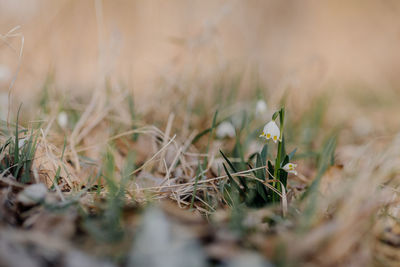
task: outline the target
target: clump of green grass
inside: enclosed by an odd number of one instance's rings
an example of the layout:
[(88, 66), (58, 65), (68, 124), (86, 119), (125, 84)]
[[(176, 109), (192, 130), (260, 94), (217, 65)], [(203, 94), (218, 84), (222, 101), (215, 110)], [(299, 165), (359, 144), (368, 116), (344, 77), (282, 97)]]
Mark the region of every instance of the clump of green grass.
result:
[[(121, 172), (118, 180), (115, 170), (116, 169), (114, 156), (110, 148), (108, 149), (104, 156), (104, 163), (101, 171), (98, 176), (99, 184), (97, 188), (101, 188), (100, 180), (105, 180), (105, 186), (104, 188), (107, 192), (103, 203), (99, 203), (98, 208), (99, 212), (95, 215), (87, 214), (84, 215), (84, 225), (86, 230), (94, 237), (98, 240), (105, 242), (118, 242), (124, 237), (124, 231), (122, 219), (122, 214), (125, 203), (126, 186), (135, 167), (134, 163), (134, 153), (129, 154), (126, 159), (125, 166)], [(99, 190), (97, 194), (101, 194)]]
[[(17, 114), (17, 120), (16, 120), (14, 136), (10, 136), (0, 147), (0, 171), (2, 175), (11, 175), (18, 181), (22, 183), (27, 183), (31, 182), (31, 177), (32, 177), (30, 172), (36, 149), (38, 138), (37, 134), (35, 134), (33, 130), (27, 135), (28, 131), (25, 129), (19, 129), (19, 117), (20, 107)], [(20, 135), (25, 135), (25, 138), (20, 138)]]

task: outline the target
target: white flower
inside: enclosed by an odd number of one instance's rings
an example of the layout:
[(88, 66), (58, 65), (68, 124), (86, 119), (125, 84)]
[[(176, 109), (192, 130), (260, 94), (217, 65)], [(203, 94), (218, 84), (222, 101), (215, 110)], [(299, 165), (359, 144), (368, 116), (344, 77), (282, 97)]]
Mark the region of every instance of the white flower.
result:
[(260, 117), (260, 116), (264, 115), (267, 111), (268, 107), (265, 101), (261, 100), (258, 100), (256, 104), (255, 112), (256, 116)]
[(22, 138), (18, 140), (18, 148), (20, 149), (24, 146), (27, 141), (25, 138)]
[(276, 143), (279, 139), (280, 142), (280, 130), (276, 123), (273, 121), (271, 121), (265, 125), (263, 131), (263, 133), (259, 136), (262, 137), (263, 137), (268, 140), (271, 139)]
[(62, 129), (63, 127), (63, 129), (67, 127), (68, 121), (68, 116), (66, 112), (62, 111), (63, 112), (60, 112), (57, 118), (57, 122)]
[(238, 112), (240, 113), (236, 113), (231, 117), (232, 125), (236, 128), (241, 128), (242, 125), (245, 118), (245, 113), (243, 112)]
[(227, 121), (220, 123), (219, 126), (217, 128), (216, 133), (217, 137), (221, 139), (227, 137), (232, 138), (236, 136), (236, 134), (234, 126), (229, 122), (225, 122)]
[(297, 171), (295, 169), (297, 166), (297, 164), (291, 163), (287, 163), (282, 169), (289, 173), (294, 173), (292, 174), (297, 175)]

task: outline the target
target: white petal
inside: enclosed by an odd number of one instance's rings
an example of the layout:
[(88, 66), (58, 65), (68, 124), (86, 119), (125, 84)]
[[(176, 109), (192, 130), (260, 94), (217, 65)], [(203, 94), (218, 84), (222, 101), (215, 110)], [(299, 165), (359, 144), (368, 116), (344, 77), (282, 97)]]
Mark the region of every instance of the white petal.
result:
[(272, 128), (272, 133), (271, 131), (272, 136), (276, 136), (278, 140), (280, 136), (280, 131), (277, 125), (275, 123), (275, 127)]
[(297, 170), (296, 172), (295, 167), (297, 167), (297, 164), (289, 163), (286, 164), (286, 165), (282, 167), (282, 169), (289, 173), (294, 173), (292, 174), (297, 175)]
[[(276, 135), (278, 140), (280, 136), (280, 131), (278, 126), (277, 125), (274, 121), (271, 121), (265, 125), (263, 131), (263, 133), (267, 136), (269, 134), (271, 139), (272, 138)], [(277, 140), (276, 141), (274, 140), (275, 144)], [(267, 139), (269, 139), (268, 137)]]
[(272, 129), (273, 127), (274, 129), (274, 126), (275, 122), (273, 121), (268, 122), (264, 127), (263, 130), (264, 134), (265, 133), (269, 132), (270, 133)]
[(284, 171), (288, 171), (292, 168), (289, 167), (291, 167), (291, 163), (286, 163), (288, 164), (284, 165), (282, 169), (286, 170)]

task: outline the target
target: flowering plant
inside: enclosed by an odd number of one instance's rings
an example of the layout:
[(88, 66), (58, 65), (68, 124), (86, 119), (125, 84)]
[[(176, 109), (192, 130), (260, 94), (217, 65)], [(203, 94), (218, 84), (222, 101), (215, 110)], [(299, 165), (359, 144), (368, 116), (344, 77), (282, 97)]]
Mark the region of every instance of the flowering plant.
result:
[[(221, 153), (228, 165), (230, 170), (223, 164), (224, 169), (228, 177), (229, 183), (225, 185), (225, 189), (228, 193), (232, 202), (234, 202), (231, 191), (237, 191), (239, 196), (238, 200), (244, 202), (249, 206), (253, 206), (258, 207), (263, 206), (269, 203), (279, 203), (281, 199), (285, 198), (288, 173), (297, 175), (296, 167), (298, 165), (291, 162), (297, 149), (286, 155), (284, 132), (284, 122), (285, 110), (283, 107), (272, 115), (272, 120), (265, 125), (260, 136), (266, 141), (260, 153), (253, 153), (245, 163), (243, 158), (243, 154), (236, 155), (233, 153), (235, 157), (241, 159), (241, 162), (232, 163), (226, 155), (221, 150)], [(274, 144), (277, 144), (276, 155), (273, 165), (272, 160), (268, 160), (268, 141), (272, 140)], [(241, 146), (238, 138), (235, 147), (234, 152), (241, 151)], [(252, 175), (242, 175), (247, 172), (254, 174)], [(275, 121), (279, 118), (279, 126)]]

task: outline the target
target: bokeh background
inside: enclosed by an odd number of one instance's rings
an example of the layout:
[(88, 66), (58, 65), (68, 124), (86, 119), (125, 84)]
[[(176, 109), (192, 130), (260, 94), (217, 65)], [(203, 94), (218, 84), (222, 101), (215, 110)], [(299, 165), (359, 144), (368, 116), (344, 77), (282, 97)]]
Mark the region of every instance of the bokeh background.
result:
[[(256, 79), (266, 87), (270, 95), (282, 95), (289, 90), (293, 96), (291, 101), (306, 105), (311, 97), (325, 91), (332, 100), (333, 112), (343, 118), (354, 116), (370, 117), (374, 120), (384, 122), (386, 117), (382, 110), (394, 110), (399, 103), (400, 67), (400, 2), (395, 0), (380, 1), (370, 0), (291, 1), (287, 0), (215, 1), (156, 0), (146, 1), (109, 0), (99, 1), (59, 0), (0, 0), (0, 31), (3, 35), (16, 26), (21, 28), (16, 31), (24, 36), (24, 45), (20, 71), (13, 89), (13, 103), (27, 102), (40, 92), (47, 78), (51, 73), (56, 89), (66, 93), (96, 90), (105, 80), (116, 86), (124, 86), (134, 91), (136, 96), (150, 102), (153, 96), (166, 88), (159, 83), (182, 85), (181, 91), (191, 86), (187, 81), (199, 82), (239, 75), (243, 77), (241, 85), (243, 93), (248, 88), (246, 82)], [(17, 69), (21, 38), (15, 37), (0, 43), (0, 91), (6, 93), (13, 75)]]

